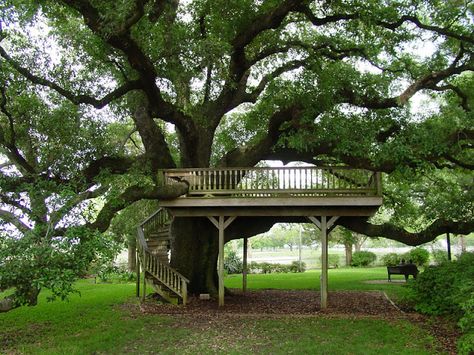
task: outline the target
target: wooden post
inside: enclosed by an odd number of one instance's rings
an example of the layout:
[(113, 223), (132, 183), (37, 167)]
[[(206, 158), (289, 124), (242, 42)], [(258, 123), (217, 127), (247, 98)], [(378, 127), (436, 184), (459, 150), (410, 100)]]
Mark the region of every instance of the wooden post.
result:
[(447, 246), (448, 260), (451, 261), (451, 248), (450, 233), (448, 232), (446, 233), (447, 237)]
[(219, 283), (218, 288), (219, 306), (224, 306), (224, 216), (219, 216), (218, 222), (219, 240), (218, 273)]
[(214, 216), (208, 216), (208, 218), (212, 223), (219, 231), (219, 242), (218, 265), (218, 290), (219, 306), (224, 306), (224, 230), (237, 218), (234, 216), (230, 217), (225, 220), (225, 216), (219, 216), (217, 221)]
[(382, 177), (381, 172), (375, 172), (376, 184), (376, 195), (378, 196), (382, 196)]
[(298, 247), (299, 251), (299, 266), (300, 272), (302, 269), (302, 226), (303, 225), (299, 224), (299, 243)]
[(184, 280), (182, 280), (181, 290), (182, 296), (183, 305), (186, 305), (187, 303), (187, 282)]
[(248, 242), (248, 238), (246, 237), (244, 238), (243, 249), (243, 280), (242, 291), (245, 293), (247, 289), (247, 262)]
[(136, 297), (139, 298), (140, 296), (140, 262), (138, 248), (136, 251)]
[(322, 264), (321, 277), (321, 309), (327, 309), (328, 287), (328, 247), (327, 224), (327, 217), (322, 215), (321, 220), (321, 227), (322, 249), (321, 260)]
[(146, 296), (146, 272), (147, 262), (146, 251), (144, 251), (143, 254), (143, 287), (142, 300), (144, 303)]

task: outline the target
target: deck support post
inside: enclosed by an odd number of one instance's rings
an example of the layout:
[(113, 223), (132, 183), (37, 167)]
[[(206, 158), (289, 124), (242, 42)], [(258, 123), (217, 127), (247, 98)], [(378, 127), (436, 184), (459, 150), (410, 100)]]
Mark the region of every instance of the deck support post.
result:
[(224, 290), (225, 292), (224, 285), (224, 232), (227, 227), (235, 220), (235, 216), (225, 219), (225, 216), (218, 216), (218, 219), (212, 216), (208, 216), (208, 218), (219, 231), (219, 243), (218, 266), (218, 302), (219, 306), (224, 306)]
[(331, 230), (335, 227), (335, 223), (338, 218), (339, 217), (335, 216), (327, 220), (327, 216), (321, 216), (320, 220), (316, 217), (308, 217), (308, 219), (316, 225), (316, 227), (320, 229), (321, 233), (321, 280), (320, 285), (321, 305), (321, 309), (327, 309), (328, 291), (328, 236)]
[(247, 290), (247, 266), (248, 242), (248, 238), (246, 237), (244, 238), (243, 249), (243, 277), (242, 281), (243, 281), (242, 287), (242, 291), (245, 293)]
[(327, 309), (328, 287), (328, 245), (327, 222), (327, 217), (322, 215), (321, 220), (321, 251), (322, 249), (321, 260), (322, 267), (321, 274), (321, 309)]

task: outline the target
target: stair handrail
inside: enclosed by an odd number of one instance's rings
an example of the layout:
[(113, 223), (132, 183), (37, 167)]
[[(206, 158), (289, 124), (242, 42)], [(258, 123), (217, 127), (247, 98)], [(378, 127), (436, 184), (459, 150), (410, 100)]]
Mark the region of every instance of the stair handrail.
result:
[(165, 209), (162, 208), (160, 208), (157, 210), (143, 221), (139, 224), (139, 227), (143, 228), (143, 226), (147, 224), (150, 221), (157, 215)]
[[(165, 212), (161, 207), (137, 226), (137, 250), (141, 258), (139, 258), (144, 271), (150, 274), (183, 299), (183, 304), (186, 304), (187, 300), (187, 285), (190, 281), (183, 275), (165, 263), (164, 263), (157, 257), (151, 253), (146, 241), (143, 227), (159, 214), (161, 212)], [(167, 275), (164, 277), (160, 276), (162, 275)]]

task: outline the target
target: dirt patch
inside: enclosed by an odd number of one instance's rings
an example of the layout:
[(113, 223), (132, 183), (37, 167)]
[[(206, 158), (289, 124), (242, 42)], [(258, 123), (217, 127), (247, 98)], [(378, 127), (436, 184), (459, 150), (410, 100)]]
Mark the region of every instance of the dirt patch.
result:
[(335, 314), (383, 316), (399, 317), (402, 313), (392, 305), (382, 292), (376, 291), (363, 292), (353, 291), (346, 291), (330, 292), (328, 298), (328, 309), (322, 310), (320, 306), (320, 296), (318, 292), (312, 291), (261, 290), (244, 293), (235, 290), (231, 295), (226, 295), (224, 307), (217, 307), (217, 300), (200, 300), (194, 297), (190, 298), (187, 306), (179, 307), (148, 301), (141, 305), (142, 311), (146, 313), (165, 314), (265, 314), (297, 315), (306, 314), (310, 315), (321, 314)]

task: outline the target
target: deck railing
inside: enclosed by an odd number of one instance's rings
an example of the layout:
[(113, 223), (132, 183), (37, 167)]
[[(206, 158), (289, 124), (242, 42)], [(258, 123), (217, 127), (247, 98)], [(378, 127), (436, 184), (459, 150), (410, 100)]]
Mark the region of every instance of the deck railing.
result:
[[(166, 211), (160, 208), (137, 227), (137, 250), (138, 258), (145, 273), (147, 273), (152, 276), (182, 299), (184, 305), (187, 303), (187, 285), (190, 281), (181, 274), (162, 261), (155, 255), (151, 253), (145, 239), (145, 231), (153, 231), (153, 229), (158, 228), (168, 221), (168, 216)], [(139, 292), (139, 284), (140, 280), (138, 279), (139, 271), (137, 269), (137, 295)]]
[(198, 196), (226, 195), (236, 197), (270, 197), (285, 194), (290, 194), (296, 196), (337, 196), (358, 195), (381, 196), (381, 188), (380, 173), (362, 169), (354, 169), (346, 167), (263, 167), (241, 168), (205, 168), (174, 169), (162, 170), (164, 184), (172, 184), (178, 181), (185, 181), (189, 186), (189, 197)]

